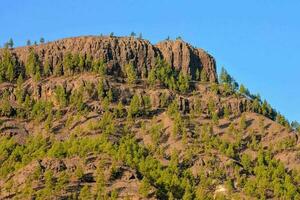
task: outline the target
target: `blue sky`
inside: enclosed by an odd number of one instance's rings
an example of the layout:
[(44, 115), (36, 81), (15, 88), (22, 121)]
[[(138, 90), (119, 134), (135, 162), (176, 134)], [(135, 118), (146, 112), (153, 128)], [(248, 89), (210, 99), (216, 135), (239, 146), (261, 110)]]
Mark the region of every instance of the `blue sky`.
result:
[(143, 37), (154, 43), (164, 39), (168, 36), (172, 38), (181, 37), (195, 46), (203, 48), (216, 58), (219, 70), (223, 65), (237, 81), (247, 86), (251, 92), (260, 94), (290, 120), (300, 120), (300, 94), (299, 90), (300, 68), (299, 60), (300, 56), (300, 11), (300, 1), (296, 0), (283, 1), (279, 0), (230, 0), (206, 1), (196, 0), (180, 1), (154, 0), (150, 1), (142, 0), (81, 0), (53, 0), (49, 1), (31, 0), (1, 0), (0, 17), (0, 45), (12, 37), (17, 46), (23, 46), (29, 38), (32, 42), (42, 37), (49, 41), (71, 36), (108, 34), (113, 31), (117, 35), (128, 35), (133, 31), (137, 33), (142, 33)]

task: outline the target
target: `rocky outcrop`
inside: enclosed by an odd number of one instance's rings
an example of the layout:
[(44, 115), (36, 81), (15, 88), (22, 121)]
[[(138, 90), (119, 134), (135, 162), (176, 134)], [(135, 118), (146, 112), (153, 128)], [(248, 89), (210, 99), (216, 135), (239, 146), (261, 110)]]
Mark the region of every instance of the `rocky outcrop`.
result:
[(205, 70), (209, 80), (213, 82), (217, 81), (216, 64), (214, 58), (202, 49), (195, 48), (181, 40), (177, 40), (173, 41), (165, 41), (161, 42), (156, 45), (162, 54), (163, 59), (164, 59), (170, 64), (177, 69), (180, 69), (190, 74), (194, 79), (197, 69), (200, 71)]
[(171, 41), (163, 41), (153, 46), (148, 40), (138, 39), (131, 37), (98, 37), (88, 36), (83, 37), (69, 38), (29, 47), (23, 47), (12, 49), (13, 54), (17, 59), (20, 66), (24, 66), (28, 56), (29, 48), (33, 48), (39, 58), (41, 63), (44, 63), (47, 59), (54, 68), (61, 63), (63, 58), (66, 53), (77, 53), (85, 56), (89, 55), (96, 59), (99, 58), (103, 59), (106, 63), (110, 73), (119, 75), (123, 66), (131, 62), (136, 67), (139, 74), (142, 74), (142, 68), (146, 66), (147, 70), (154, 66), (157, 58), (165, 59), (171, 66), (178, 70), (183, 70), (183, 72), (188, 73), (194, 78), (197, 70), (205, 70), (211, 82), (217, 82), (216, 67), (214, 58), (202, 49), (195, 48), (181, 40)]

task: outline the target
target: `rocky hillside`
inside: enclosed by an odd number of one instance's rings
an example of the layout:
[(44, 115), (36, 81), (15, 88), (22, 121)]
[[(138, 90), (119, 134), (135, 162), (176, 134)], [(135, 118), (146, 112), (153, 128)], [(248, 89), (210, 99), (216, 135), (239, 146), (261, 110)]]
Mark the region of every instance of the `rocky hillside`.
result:
[(144, 66), (148, 71), (153, 66), (158, 58), (163, 59), (174, 68), (189, 74), (194, 78), (197, 70), (201, 71), (202, 69), (206, 71), (208, 79), (212, 82), (217, 82), (215, 59), (202, 49), (195, 48), (181, 40), (171, 41), (165, 41), (161, 42), (156, 45), (152, 45), (148, 40), (138, 39), (131, 37), (78, 37), (76, 38), (70, 38), (36, 46), (31, 46), (13, 49), (12, 53), (16, 60), (18, 65), (24, 66), (28, 58), (29, 53), (29, 49), (33, 49), (37, 55), (41, 63), (43, 64), (47, 61), (54, 69), (62, 63), (65, 54), (69, 53), (76, 54), (94, 59), (102, 59), (106, 64), (108, 70), (108, 74), (120, 74), (122, 66), (124, 66), (129, 63), (133, 64), (136, 68), (138, 74), (141, 74)]
[(252, 95), (243, 85), (239, 86), (224, 69), (217, 79), (215, 60), (209, 54), (180, 40), (172, 41), (163, 41), (154, 46), (145, 40), (125, 37), (76, 37), (34, 46), (0, 50), (0, 199), (202, 199), (300, 199), (300, 156), (299, 127), (291, 126), (287, 120), (257, 95)]

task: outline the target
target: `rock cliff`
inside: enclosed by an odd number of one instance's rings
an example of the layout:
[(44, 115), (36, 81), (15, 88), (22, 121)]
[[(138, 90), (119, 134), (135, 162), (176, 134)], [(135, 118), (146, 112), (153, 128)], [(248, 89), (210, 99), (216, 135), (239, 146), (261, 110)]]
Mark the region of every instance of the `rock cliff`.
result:
[(217, 82), (216, 66), (214, 58), (202, 49), (195, 48), (181, 40), (171, 41), (163, 41), (153, 46), (148, 40), (138, 39), (131, 37), (103, 37), (87, 36), (85, 37), (81, 37), (69, 38), (43, 44), (36, 46), (14, 48), (12, 51), (21, 67), (25, 64), (28, 56), (29, 48), (33, 48), (39, 58), (41, 63), (44, 63), (47, 58), (54, 67), (62, 61), (64, 54), (69, 53), (77, 53), (83, 55), (89, 55), (95, 58), (100, 58), (105, 61), (111, 74), (119, 74), (121, 69), (125, 64), (132, 63), (137, 69), (139, 74), (144, 65), (148, 70), (155, 65), (156, 58), (160, 58), (166, 60), (171, 66), (178, 70), (182, 69), (184, 73), (189, 73), (194, 79), (197, 68), (200, 71), (205, 70), (209, 80), (212, 82)]

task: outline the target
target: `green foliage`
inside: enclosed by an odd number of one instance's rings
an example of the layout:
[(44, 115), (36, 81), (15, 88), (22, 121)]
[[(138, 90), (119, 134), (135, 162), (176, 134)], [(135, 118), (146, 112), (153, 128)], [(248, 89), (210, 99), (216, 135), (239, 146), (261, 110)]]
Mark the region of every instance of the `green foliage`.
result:
[(250, 96), (250, 93), (248, 89), (242, 84), (241, 83), (239, 90), (240, 93), (245, 95)]
[(13, 111), (13, 109), (10, 103), (9, 97), (9, 93), (6, 89), (3, 94), (2, 93), (0, 108), (0, 114), (3, 116), (9, 116), (7, 117), (11, 116), (11, 115)]
[(224, 110), (224, 117), (225, 119), (229, 119), (230, 113), (230, 111), (227, 105), (225, 105)]
[(92, 70), (102, 76), (105, 76), (107, 73), (107, 68), (105, 63), (103, 59), (99, 59), (92, 62)]
[(200, 78), (202, 82), (207, 82), (208, 80), (208, 78), (206, 70), (202, 69), (201, 72), (200, 76), (202, 76)]
[(189, 88), (189, 84), (190, 78), (188, 75), (184, 75), (183, 72), (181, 72), (179, 73), (178, 84), (178, 88), (181, 93), (183, 93), (187, 92)]
[(45, 40), (42, 36), (40, 39), (40, 43), (43, 44), (44, 44)]
[(156, 147), (159, 143), (160, 139), (162, 135), (162, 128), (163, 128), (162, 124), (158, 123), (159, 124), (154, 124), (151, 126), (149, 132), (153, 143)]
[(132, 65), (134, 64), (126, 64), (124, 68), (125, 68), (124, 72), (126, 77), (127, 77), (127, 82), (130, 84), (134, 84), (136, 82), (137, 78), (137, 73), (134, 66)]
[(151, 185), (148, 179), (144, 177), (141, 182), (141, 183), (139, 187), (139, 192), (143, 197), (147, 198), (149, 194), (151, 189)]
[(79, 200), (92, 200), (93, 198), (92, 194), (91, 193), (90, 188), (86, 185), (85, 185), (81, 188), (79, 196)]
[(224, 86), (224, 91), (226, 95), (231, 94), (237, 90), (238, 86), (238, 84), (231, 75), (229, 75), (227, 71), (222, 67), (219, 79), (221, 84)]
[(247, 126), (246, 119), (246, 115), (244, 114), (242, 114), (239, 124), (241, 130), (245, 130)]
[(72, 75), (74, 73), (75, 67), (76, 67), (74, 62), (72, 53), (68, 52), (65, 55), (64, 53), (63, 62), (63, 70), (64, 74), (68, 75)]
[(120, 100), (114, 112), (115, 116), (120, 118), (125, 116), (125, 109), (121, 101)]
[(16, 98), (18, 103), (21, 104), (23, 103), (24, 99), (24, 95), (25, 93), (23, 89), (23, 78), (22, 74), (20, 74), (17, 80), (17, 86), (15, 92)]
[(47, 114), (51, 112), (52, 110), (52, 103), (50, 102), (45, 101), (41, 100), (39, 100), (35, 102), (32, 108), (31, 115), (32, 118), (40, 122), (44, 120), (46, 118)]
[(167, 111), (167, 113), (169, 117), (173, 117), (173, 118), (179, 114), (179, 109), (178, 104), (176, 99), (175, 98), (171, 104), (169, 104)]
[(14, 79), (16, 75), (16, 71), (15, 67), (16, 65), (16, 61), (13, 57), (10, 51), (6, 48), (5, 48), (3, 52), (2, 58), (0, 61), (0, 82), (2, 82), (6, 80), (12, 82)]
[(29, 53), (26, 64), (25, 65), (25, 70), (27, 77), (29, 77), (34, 78), (36, 74), (40, 73), (40, 63), (37, 55), (31, 47), (29, 50)]
[(73, 90), (71, 95), (70, 98), (70, 105), (78, 111), (79, 111), (79, 112), (84, 110), (85, 106), (83, 99), (83, 87), (81, 87), (78, 89)]
[(212, 115), (212, 121), (214, 125), (219, 125), (219, 117), (217, 113), (218, 112), (213, 112)]
[(128, 117), (134, 117), (139, 115), (140, 113), (141, 104), (141, 100), (139, 96), (138, 95), (134, 95), (131, 100), (128, 110)]
[(148, 76), (147, 80), (148, 84), (152, 87), (155, 85), (156, 81), (156, 73), (155, 68), (151, 68), (149, 74), (148, 72)]
[(55, 88), (55, 92), (54, 90), (55, 94), (56, 100), (60, 107), (60, 108), (64, 108), (68, 105), (68, 101), (66, 92), (64, 87), (60, 85), (59, 85)]

